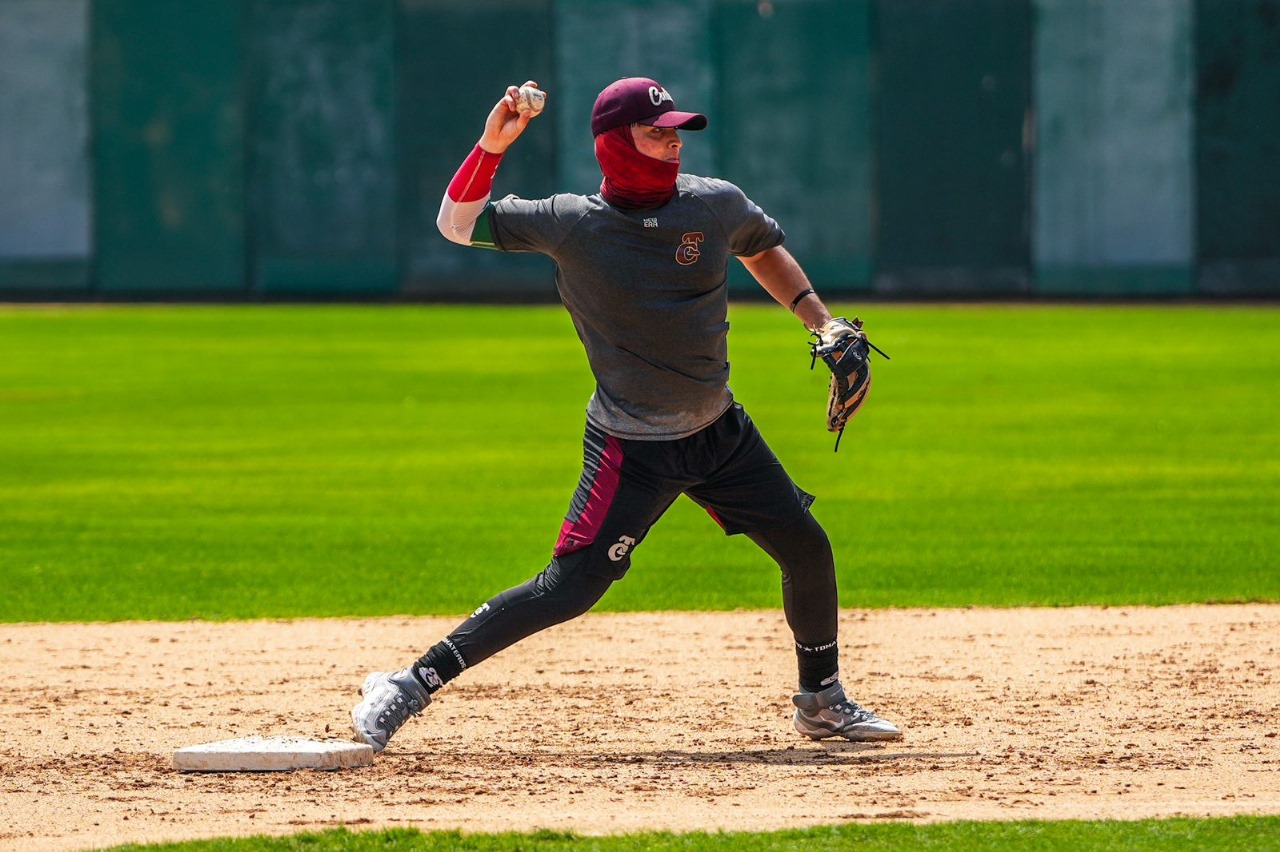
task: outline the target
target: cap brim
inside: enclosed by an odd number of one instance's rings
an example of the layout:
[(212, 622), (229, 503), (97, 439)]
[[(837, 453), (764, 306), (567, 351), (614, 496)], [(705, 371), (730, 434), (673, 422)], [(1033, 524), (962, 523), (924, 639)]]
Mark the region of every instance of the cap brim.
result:
[(704, 115), (700, 114), (671, 110), (637, 122), (644, 125), (663, 128), (675, 128), (696, 131), (705, 129), (708, 123), (707, 119)]

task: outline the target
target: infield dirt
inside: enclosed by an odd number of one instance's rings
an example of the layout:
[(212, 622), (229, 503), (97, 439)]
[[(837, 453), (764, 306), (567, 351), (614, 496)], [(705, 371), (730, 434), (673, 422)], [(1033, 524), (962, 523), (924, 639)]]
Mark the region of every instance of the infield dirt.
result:
[(904, 741), (883, 746), (802, 739), (789, 726), (794, 662), (781, 612), (592, 614), (534, 637), (464, 674), (369, 767), (330, 773), (181, 774), (170, 768), (174, 748), (254, 734), (346, 738), (359, 684), (369, 669), (403, 666), (454, 625), (458, 618), (0, 626), (0, 672), (7, 696), (0, 711), (0, 848), (69, 850), (136, 842), (399, 826), (484, 832), (545, 828), (595, 834), (658, 830), (763, 830), (858, 821), (909, 820), (1118, 819), (1280, 813), (1280, 604), (1199, 607), (844, 611), (842, 618), (843, 677), (855, 697), (905, 729)]

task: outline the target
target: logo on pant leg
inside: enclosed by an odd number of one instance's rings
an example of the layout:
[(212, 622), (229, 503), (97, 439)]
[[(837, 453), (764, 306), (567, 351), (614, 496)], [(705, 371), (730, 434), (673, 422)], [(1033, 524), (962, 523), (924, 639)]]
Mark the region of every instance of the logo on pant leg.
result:
[(636, 540), (632, 537), (624, 535), (619, 538), (619, 542), (611, 546), (607, 554), (611, 560), (616, 562), (621, 560), (626, 557), (631, 547), (636, 544)]

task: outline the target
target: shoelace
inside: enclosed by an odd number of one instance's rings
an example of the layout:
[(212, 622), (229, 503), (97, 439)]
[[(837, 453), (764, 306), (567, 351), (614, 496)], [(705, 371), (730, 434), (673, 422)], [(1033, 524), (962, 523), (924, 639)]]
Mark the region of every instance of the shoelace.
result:
[(846, 701), (831, 705), (828, 709), (852, 717), (854, 722), (864, 722), (871, 718), (873, 714), (852, 700), (846, 700)]
[(392, 684), (393, 688), (396, 688), (397, 692), (390, 705), (379, 716), (379, 722), (386, 720), (393, 731), (401, 727), (410, 715), (420, 715), (422, 711), (418, 701), (406, 696), (404, 692)]

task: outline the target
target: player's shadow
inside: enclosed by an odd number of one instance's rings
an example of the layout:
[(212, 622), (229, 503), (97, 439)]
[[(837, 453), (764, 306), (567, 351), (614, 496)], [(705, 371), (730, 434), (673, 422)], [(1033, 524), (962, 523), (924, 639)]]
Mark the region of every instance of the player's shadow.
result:
[(725, 765), (754, 764), (788, 766), (828, 766), (834, 764), (966, 759), (977, 757), (976, 753), (947, 753), (889, 750), (883, 745), (842, 741), (822, 741), (809, 748), (769, 748), (703, 752), (697, 751), (665, 750), (631, 755), (623, 758), (613, 757), (609, 763), (650, 763), (664, 765)]
[[(825, 766), (867, 763), (906, 763), (920, 761), (968, 760), (980, 756), (972, 752), (929, 752), (896, 750), (883, 745), (827, 740), (804, 747), (746, 749), (718, 751), (670, 750), (608, 754), (585, 748), (581, 751), (546, 751), (535, 748), (527, 751), (511, 747), (500, 752), (467, 753), (449, 752), (453, 762), (460, 765), (474, 763), (492, 768), (507, 762), (517, 765), (552, 764), (564, 763), (573, 765), (684, 767), (754, 764), (780, 766)], [(414, 763), (422, 761), (425, 767), (439, 761), (441, 751), (407, 752), (381, 758)]]

